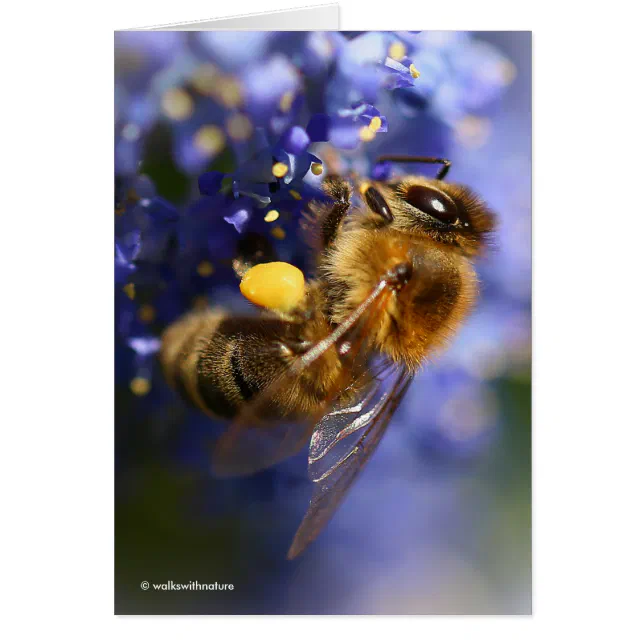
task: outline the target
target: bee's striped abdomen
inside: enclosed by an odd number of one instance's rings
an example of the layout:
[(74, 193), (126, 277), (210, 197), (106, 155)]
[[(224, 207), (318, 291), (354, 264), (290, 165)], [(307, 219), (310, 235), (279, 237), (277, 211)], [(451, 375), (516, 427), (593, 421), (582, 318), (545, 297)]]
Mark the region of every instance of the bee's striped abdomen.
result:
[[(224, 378), (224, 382), (219, 382), (221, 374), (226, 372), (224, 366), (228, 358), (228, 340), (219, 334), (218, 330), (226, 315), (223, 311), (210, 311), (188, 314), (170, 326), (163, 335), (160, 356), (161, 363), (167, 380), (186, 400), (207, 413), (225, 417), (232, 417), (237, 410), (235, 391), (230, 389), (228, 378)], [(210, 355), (210, 364), (215, 356), (222, 366), (207, 374), (203, 373), (203, 358), (206, 353)]]

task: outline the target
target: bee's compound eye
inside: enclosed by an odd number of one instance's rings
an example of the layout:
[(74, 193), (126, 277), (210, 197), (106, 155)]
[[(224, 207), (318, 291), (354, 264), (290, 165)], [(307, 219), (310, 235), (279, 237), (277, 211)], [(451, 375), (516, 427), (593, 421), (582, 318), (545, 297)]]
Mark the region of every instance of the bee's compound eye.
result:
[(305, 282), (303, 273), (296, 266), (283, 262), (271, 262), (256, 265), (249, 269), (244, 275), (240, 284), (240, 290), (245, 297), (255, 304), (265, 308), (286, 313), (293, 310), (305, 296)]
[(455, 224), (458, 220), (458, 210), (451, 198), (439, 191), (430, 187), (419, 185), (413, 185), (406, 191), (405, 201), (414, 207), (423, 212), (446, 224)]

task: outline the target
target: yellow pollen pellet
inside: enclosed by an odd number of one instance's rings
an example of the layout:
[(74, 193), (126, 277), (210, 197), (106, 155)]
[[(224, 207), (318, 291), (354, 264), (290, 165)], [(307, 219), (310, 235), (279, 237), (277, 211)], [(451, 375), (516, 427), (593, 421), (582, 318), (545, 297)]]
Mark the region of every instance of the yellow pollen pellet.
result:
[(397, 60), (401, 60), (406, 54), (406, 46), (401, 42), (399, 41), (394, 43), (389, 47), (388, 54), (392, 59)]
[(269, 222), (273, 222), (277, 220), (279, 216), (279, 212), (276, 210), (269, 210), (264, 217), (264, 221)]
[(150, 392), (151, 385), (150, 381), (146, 378), (142, 377), (135, 377), (130, 383), (130, 388), (132, 392), (137, 396), (143, 396)]
[(135, 296), (135, 285), (132, 283), (128, 283), (123, 287), (123, 291), (129, 298), (129, 299), (133, 300)]
[(302, 198), (301, 194), (298, 192), (294, 190), (290, 190), (289, 193), (295, 200), (301, 200)]
[(281, 240), (285, 239), (286, 235), (286, 233), (283, 228), (280, 227), (280, 226), (276, 226), (271, 230), (271, 234), (277, 239), (281, 241)]
[(202, 277), (206, 278), (211, 276), (214, 272), (214, 267), (209, 261), (205, 260), (198, 264), (197, 269), (197, 273)]
[(409, 66), (409, 70), (413, 78), (417, 78), (421, 75), (413, 63)]
[(321, 163), (312, 163), (310, 168), (312, 173), (317, 176), (321, 175), (323, 171), (323, 164)]
[(365, 127), (362, 127), (359, 134), (360, 138), (363, 142), (367, 142), (372, 141), (375, 137), (375, 132), (374, 132), (367, 126), (363, 126)]
[(278, 178), (282, 178), (286, 175), (288, 171), (288, 166), (282, 162), (278, 162), (273, 165), (272, 170), (273, 175)]
[(380, 117), (376, 116), (372, 118), (370, 123), (368, 127), (371, 131), (375, 133), (376, 132), (381, 128), (382, 124), (382, 120)]
[(270, 262), (256, 265), (247, 270), (240, 284), (240, 291), (248, 300), (257, 305), (269, 309), (285, 313), (293, 310), (303, 298), (305, 294), (305, 282), (303, 273), (296, 267), (284, 262)]

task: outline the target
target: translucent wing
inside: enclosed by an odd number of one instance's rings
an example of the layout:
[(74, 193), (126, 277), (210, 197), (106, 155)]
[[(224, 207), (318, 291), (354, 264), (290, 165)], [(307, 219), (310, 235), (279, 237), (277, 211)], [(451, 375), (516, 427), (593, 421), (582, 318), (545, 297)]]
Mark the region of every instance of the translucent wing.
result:
[[(286, 369), (283, 373), (278, 375), (270, 386), (250, 401), (216, 445), (214, 457), (214, 469), (217, 476), (235, 476), (246, 475), (266, 468), (298, 452), (309, 440), (316, 424), (327, 412), (341, 393), (356, 386), (351, 375), (356, 373), (356, 364), (364, 363), (364, 371), (366, 375), (368, 357), (365, 347), (366, 332), (372, 319), (385, 304), (392, 292), (387, 287), (387, 282), (383, 279), (358, 308), (354, 311), (325, 338), (316, 344)], [(352, 369), (347, 369), (347, 377), (339, 380), (334, 390), (330, 392), (326, 404), (321, 406), (321, 412), (303, 422), (291, 422), (286, 419), (277, 423), (263, 421), (261, 411), (269, 404), (278, 390), (288, 386), (326, 352), (335, 349), (344, 363), (352, 365)], [(365, 375), (364, 383), (370, 378)]]
[(295, 536), (288, 554), (289, 560), (297, 557), (319, 534), (333, 515), (367, 461), (378, 445), (413, 378), (413, 374), (405, 369), (392, 367), (390, 377), (385, 377), (386, 373), (374, 381), (374, 385), (367, 390), (360, 402), (342, 409), (335, 409), (324, 417), (317, 425), (312, 436), (309, 457), (309, 473), (315, 485), (309, 508)]

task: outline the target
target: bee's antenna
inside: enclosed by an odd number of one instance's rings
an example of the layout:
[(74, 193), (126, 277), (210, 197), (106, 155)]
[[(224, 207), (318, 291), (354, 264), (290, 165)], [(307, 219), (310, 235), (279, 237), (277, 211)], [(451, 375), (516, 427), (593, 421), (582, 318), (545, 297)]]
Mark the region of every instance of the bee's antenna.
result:
[(446, 176), (451, 166), (451, 162), (446, 159), (431, 157), (404, 155), (386, 155), (378, 158), (377, 163), (388, 161), (395, 163), (418, 163), (441, 164), (443, 166), (436, 175), (436, 179), (441, 180)]

